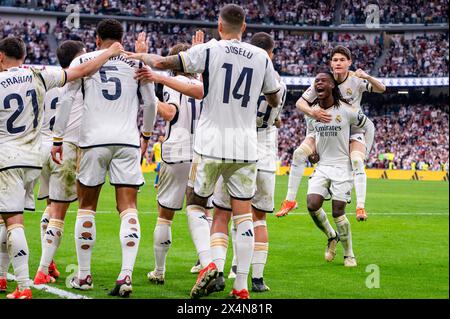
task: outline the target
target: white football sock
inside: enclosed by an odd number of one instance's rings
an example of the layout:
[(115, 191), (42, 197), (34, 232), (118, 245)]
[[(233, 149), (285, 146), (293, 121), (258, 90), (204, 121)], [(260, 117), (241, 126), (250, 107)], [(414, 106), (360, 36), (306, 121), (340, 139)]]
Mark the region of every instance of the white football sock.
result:
[(231, 238), (233, 251), (232, 266), (236, 266), (237, 265), (236, 254), (236, 230), (233, 220), (231, 223), (231, 231), (230, 229), (231, 234)]
[(212, 260), (215, 264), (219, 273), (224, 271), (224, 268), (226, 257), (228, 245), (228, 235), (227, 235), (223, 233), (213, 233), (210, 238), (211, 242), (211, 252)]
[(64, 225), (64, 221), (56, 219), (50, 219), (43, 242), (43, 249), (42, 253), (39, 267), (39, 271), (41, 271), (48, 275), (48, 268), (54, 257), (57, 249), (59, 248), (61, 239), (63, 234)]
[(233, 221), (236, 226), (236, 245), (237, 267), (237, 271), (236, 278), (234, 283), (233, 288), (239, 291), (243, 289), (248, 289), (247, 281), (253, 254), (254, 246), (254, 230), (253, 225), (252, 214), (251, 213), (235, 216), (233, 216)]
[(354, 177), (354, 184), (357, 202), (356, 207), (359, 208), (364, 208), (365, 204), (366, 194), (367, 182), (367, 178), (364, 167), (364, 160), (365, 156), (362, 152), (353, 151), (351, 154), (351, 160)]
[(140, 229), (140, 225), (136, 209), (129, 208), (124, 211), (120, 214), (121, 221), (120, 232), (120, 238), (122, 250), (122, 268), (117, 280), (121, 280), (128, 276), (132, 279), (132, 274), (139, 246), (141, 234)]
[(153, 243), (155, 259), (155, 269), (158, 274), (164, 274), (165, 272), (166, 257), (170, 248), (172, 241), (171, 227), (172, 221), (158, 217), (153, 236)]
[(187, 213), (189, 229), (191, 236), (197, 251), (200, 262), (203, 268), (210, 264), (212, 260), (211, 256), (210, 247), (210, 231), (208, 222), (205, 215), (205, 208), (197, 205), (188, 205), (187, 208)]
[(344, 250), (344, 256), (347, 256), (354, 257), (354, 255), (352, 247), (352, 240), (350, 223), (345, 215), (344, 215), (334, 218), (340, 238), (340, 240), (343, 246)]
[(260, 242), (255, 242), (255, 243), (252, 262), (252, 278), (262, 278), (263, 276), (265, 266), (267, 261), (269, 244), (268, 243)]
[(92, 250), (95, 244), (96, 240), (95, 212), (90, 210), (79, 209), (78, 212), (75, 224), (75, 238), (76, 248), (78, 263), (78, 279), (85, 279), (87, 275), (91, 275), (91, 262)]
[(288, 186), (288, 190), (286, 200), (292, 201), (296, 200), (298, 189), (301, 181), (308, 156), (312, 154), (312, 150), (309, 146), (305, 144), (301, 144), (294, 152), (292, 161), (289, 173)]
[(13, 266), (15, 278), (16, 283), (17, 282), (19, 290), (23, 290), (30, 287), (31, 283), (32, 283), (29, 278), (29, 265), (28, 267), (29, 252), (24, 230), (23, 225), (19, 224), (12, 224), (7, 229), (7, 243), (9, 256)]
[(209, 228), (211, 229), (213, 221), (213, 217), (211, 216), (206, 216), (206, 218), (208, 222)]
[(40, 229), (41, 247), (41, 254), (44, 250), (44, 247), (45, 243), (44, 238), (49, 221), (50, 217), (49, 216), (50, 209), (50, 205), (46, 207), (42, 215), (40, 223)]
[(6, 278), (9, 266), (10, 261), (7, 248), (7, 231), (6, 226), (3, 220), (1, 218), (0, 220), (0, 278)]
[(323, 208), (320, 208), (320, 209), (314, 212), (310, 212), (311, 216), (317, 227), (325, 233), (328, 238), (331, 238), (336, 237), (336, 233), (332, 226), (331, 225)]

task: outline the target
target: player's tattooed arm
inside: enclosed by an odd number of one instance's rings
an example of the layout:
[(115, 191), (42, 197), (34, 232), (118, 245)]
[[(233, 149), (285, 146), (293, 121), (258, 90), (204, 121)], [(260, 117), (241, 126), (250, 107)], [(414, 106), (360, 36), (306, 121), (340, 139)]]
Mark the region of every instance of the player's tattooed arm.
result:
[(160, 69), (165, 70), (170, 70), (181, 71), (182, 67), (179, 56), (178, 55), (174, 55), (166, 57), (162, 57), (158, 55), (154, 54), (134, 53), (127, 52), (127, 57), (131, 59), (136, 59), (141, 61), (152, 68)]

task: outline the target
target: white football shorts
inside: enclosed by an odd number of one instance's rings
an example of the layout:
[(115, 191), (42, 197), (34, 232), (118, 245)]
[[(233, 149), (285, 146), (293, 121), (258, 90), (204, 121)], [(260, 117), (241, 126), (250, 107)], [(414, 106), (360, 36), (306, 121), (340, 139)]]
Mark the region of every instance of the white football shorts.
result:
[(330, 195), (332, 200), (342, 201), (350, 203), (351, 199), (351, 193), (353, 186), (353, 178), (351, 168), (319, 165), (317, 165), (313, 173), (309, 178), (307, 194), (318, 194), (326, 198)]
[(116, 186), (123, 186), (138, 187), (144, 185), (144, 180), (140, 164), (141, 156), (139, 148), (124, 146), (101, 146), (81, 149), (79, 169), (77, 176), (78, 181), (83, 185), (92, 187), (102, 185), (105, 181), (106, 173), (109, 172), (110, 180), (110, 184)]
[(42, 144), (43, 167), (41, 173), (39, 181), (39, 188), (38, 199), (41, 200), (47, 198), (53, 201), (60, 202), (72, 202), (77, 199), (76, 180), (76, 172), (79, 148), (75, 144), (67, 142), (63, 142), (63, 160), (61, 165), (56, 164), (52, 159), (51, 154), (52, 142)]

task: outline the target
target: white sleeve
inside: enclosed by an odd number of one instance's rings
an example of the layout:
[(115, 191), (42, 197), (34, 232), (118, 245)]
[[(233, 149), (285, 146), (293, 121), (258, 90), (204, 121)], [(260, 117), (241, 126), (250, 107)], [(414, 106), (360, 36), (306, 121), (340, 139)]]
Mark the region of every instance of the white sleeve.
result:
[(267, 95), (268, 94), (272, 94), (276, 93), (280, 90), (281, 86), (278, 80), (278, 75), (274, 69), (272, 61), (271, 62), (268, 56), (266, 59), (266, 67), (264, 77), (264, 85), (263, 83), (262, 93)]
[(170, 104), (175, 105), (178, 110), (180, 106), (181, 94), (181, 93), (167, 86), (164, 86), (163, 91), (163, 96), (164, 102)]
[(61, 141), (64, 137), (65, 133), (69, 120), (70, 115), (75, 98), (76, 94), (80, 90), (82, 81), (81, 80), (77, 80), (70, 83), (65, 86), (61, 95), (61, 99), (57, 102), (57, 108), (55, 116), (55, 121), (54, 125), (53, 134), (54, 141)]
[(306, 101), (311, 105), (317, 97), (317, 94), (315, 90), (314, 85), (312, 85), (302, 94), (301, 98), (302, 98)]
[(150, 136), (150, 134), (153, 130), (154, 125), (156, 116), (157, 105), (158, 99), (155, 93), (154, 83), (148, 83), (140, 86), (139, 90), (141, 94), (143, 101), (143, 124), (142, 131), (145, 136)]
[(182, 68), (182, 72), (187, 73), (202, 73), (205, 69), (205, 65), (208, 53), (209, 46), (211, 41), (215, 41), (217, 40), (212, 40), (207, 43), (196, 45), (188, 50), (187, 51), (183, 51), (178, 54)]
[(62, 70), (45, 70), (38, 73), (39, 75), (40, 73), (40, 78), (42, 81), (46, 90), (47, 91), (48, 91), (56, 87), (61, 87), (65, 85), (67, 81), (67, 76), (66, 71)]
[(360, 93), (366, 92), (372, 92), (372, 86), (366, 79), (360, 81), (359, 86), (358, 88)]

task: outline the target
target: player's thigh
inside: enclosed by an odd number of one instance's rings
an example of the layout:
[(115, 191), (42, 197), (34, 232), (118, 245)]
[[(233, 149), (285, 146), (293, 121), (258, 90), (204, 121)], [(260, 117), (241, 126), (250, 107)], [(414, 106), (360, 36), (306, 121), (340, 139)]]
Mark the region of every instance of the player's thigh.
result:
[(219, 160), (212, 159), (199, 156), (198, 154), (194, 154), (193, 161), (190, 170), (188, 186), (193, 188), (194, 194), (202, 198), (209, 198), (213, 194), (216, 182), (224, 169), (226, 164)]
[(317, 166), (314, 171), (312, 175), (309, 177), (307, 195), (308, 207), (313, 206), (317, 206), (311, 203), (313, 197), (308, 195), (318, 195), (326, 199), (329, 195), (329, 190), (331, 183), (331, 181), (328, 175), (327, 169)]
[(76, 178), (76, 170), (78, 149), (77, 146), (71, 143), (63, 143), (63, 149), (64, 159), (61, 165), (59, 165), (53, 162), (49, 164), (51, 168), (51, 174), (49, 180), (49, 197), (51, 201), (71, 203), (77, 199)]
[[(42, 168), (39, 180), (38, 201), (49, 197), (49, 186), (51, 171), (52, 160), (50, 152), (51, 148), (51, 143), (42, 143), (41, 151), (42, 157), (41, 156), (42, 164)], [(64, 156), (65, 158), (65, 153)]]
[(266, 171), (258, 170), (256, 180), (256, 188), (255, 195), (252, 200), (252, 206), (259, 211), (266, 213), (272, 213), (274, 209), (275, 180), (275, 172)]
[(164, 208), (175, 211), (182, 209), (186, 191), (190, 168), (190, 163), (186, 163), (168, 164), (163, 162), (161, 165), (159, 174), (160, 174), (158, 187), (157, 200), (159, 205)]
[(222, 175), (227, 188), (231, 198), (244, 201), (250, 200), (254, 197), (256, 186), (256, 163), (230, 163), (226, 165), (226, 170), (224, 170)]
[(135, 209), (137, 208), (137, 199), (138, 189), (140, 189), (136, 186), (120, 185), (115, 185), (115, 189), (117, 208), (118, 212), (121, 213), (126, 210), (130, 208)]
[(364, 154), (366, 153), (366, 143), (365, 139), (364, 130), (360, 128), (353, 126), (351, 127), (350, 138), (350, 153), (354, 151), (356, 151), (360, 152)]
[(222, 176), (220, 176), (217, 181), (212, 199), (213, 205), (221, 210), (231, 212), (231, 200), (230, 195), (228, 192), (227, 185), (225, 184)]
[(116, 146), (114, 148), (109, 168), (110, 177), (110, 181), (111, 185), (118, 186), (128, 186), (139, 187), (144, 184), (144, 180), (140, 164), (140, 149), (132, 147), (124, 147)]
[(102, 147), (95, 147), (91, 148), (81, 149), (80, 154), (79, 167), (77, 176), (77, 180), (83, 185), (89, 187), (95, 187), (103, 184), (105, 181), (106, 174), (112, 158), (113, 152), (113, 147), (109, 146)]

